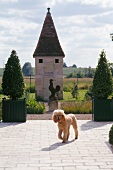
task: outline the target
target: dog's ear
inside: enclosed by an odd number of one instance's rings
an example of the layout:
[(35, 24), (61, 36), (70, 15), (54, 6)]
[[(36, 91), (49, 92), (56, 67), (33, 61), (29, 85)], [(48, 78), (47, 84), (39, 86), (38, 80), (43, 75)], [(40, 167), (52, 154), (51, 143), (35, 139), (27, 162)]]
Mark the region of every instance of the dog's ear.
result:
[(65, 122), (66, 121), (66, 117), (64, 113), (62, 116), (62, 118)]
[(58, 121), (56, 116), (55, 115), (54, 113), (52, 117), (52, 118), (55, 123), (59, 122)]

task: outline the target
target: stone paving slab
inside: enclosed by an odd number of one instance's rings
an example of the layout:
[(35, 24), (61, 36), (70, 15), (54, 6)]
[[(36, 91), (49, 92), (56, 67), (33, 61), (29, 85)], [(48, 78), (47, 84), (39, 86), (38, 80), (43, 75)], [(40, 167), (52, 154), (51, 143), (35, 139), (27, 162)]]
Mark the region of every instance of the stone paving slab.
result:
[(73, 139), (74, 135), (73, 129), (71, 127), (69, 142), (63, 144), (57, 137), (58, 127), (57, 129), (57, 124), (50, 120), (30, 120), (25, 123), (0, 123), (0, 170), (113, 170), (113, 147), (108, 143), (109, 137), (109, 131), (111, 126), (113, 122), (95, 122), (87, 120), (78, 120), (79, 132), (79, 139), (74, 141)]

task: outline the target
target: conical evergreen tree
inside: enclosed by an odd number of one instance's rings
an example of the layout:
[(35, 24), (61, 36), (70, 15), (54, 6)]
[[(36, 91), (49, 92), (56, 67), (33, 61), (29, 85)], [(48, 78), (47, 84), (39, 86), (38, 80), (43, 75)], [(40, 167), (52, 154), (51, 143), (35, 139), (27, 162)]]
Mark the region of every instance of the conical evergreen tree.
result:
[(103, 50), (100, 55), (100, 57), (98, 61), (98, 65), (97, 65), (93, 81), (93, 85), (92, 90), (94, 98), (101, 99), (106, 99), (111, 95), (112, 91), (112, 75), (110, 70), (108, 66), (108, 63), (106, 58), (106, 54), (104, 50)]
[(24, 89), (25, 85), (24, 86), (24, 81), (21, 68), (19, 59), (17, 55), (15, 50), (14, 49), (11, 53), (10, 57), (9, 57), (7, 62), (5, 66), (5, 69), (3, 75), (2, 82), (2, 86), (3, 94), (14, 100), (19, 98), (22, 97), (23, 93), (24, 93)]

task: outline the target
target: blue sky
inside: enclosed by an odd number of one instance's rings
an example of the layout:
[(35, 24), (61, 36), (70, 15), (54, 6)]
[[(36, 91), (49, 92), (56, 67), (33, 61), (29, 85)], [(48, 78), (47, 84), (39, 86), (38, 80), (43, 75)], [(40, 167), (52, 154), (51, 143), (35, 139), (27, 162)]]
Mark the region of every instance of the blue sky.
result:
[(113, 33), (113, 0), (47, 0), (0, 0), (0, 67), (3, 67), (11, 53), (12, 50), (16, 50), (20, 60), (21, 66), (23, 66), (26, 62), (30, 62), (33, 67), (35, 66), (35, 60), (33, 57), (33, 53), (37, 44), (40, 34), (44, 20), (46, 16), (48, 6), (52, 9), (50, 11), (53, 19), (58, 36), (60, 43), (65, 54), (64, 62), (69, 66), (75, 64), (79, 67), (96, 67), (98, 62), (99, 55), (103, 49), (106, 51), (106, 56), (109, 62), (113, 62), (113, 43), (110, 37), (110, 33)]

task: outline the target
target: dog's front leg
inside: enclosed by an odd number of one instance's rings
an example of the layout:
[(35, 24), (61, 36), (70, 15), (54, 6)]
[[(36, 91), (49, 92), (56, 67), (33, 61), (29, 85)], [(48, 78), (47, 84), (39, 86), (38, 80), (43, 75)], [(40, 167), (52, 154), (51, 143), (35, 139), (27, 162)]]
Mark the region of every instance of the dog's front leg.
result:
[(62, 130), (59, 129), (58, 136), (59, 139), (63, 140), (62, 135)]
[(63, 139), (62, 143), (65, 143), (67, 141), (68, 135), (68, 130), (66, 129), (65, 128), (64, 133)]

